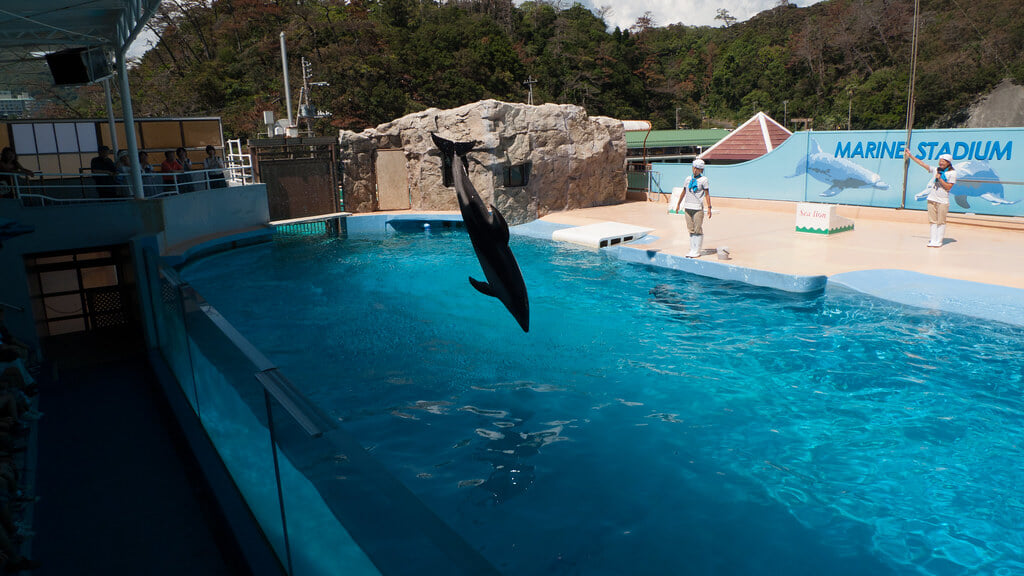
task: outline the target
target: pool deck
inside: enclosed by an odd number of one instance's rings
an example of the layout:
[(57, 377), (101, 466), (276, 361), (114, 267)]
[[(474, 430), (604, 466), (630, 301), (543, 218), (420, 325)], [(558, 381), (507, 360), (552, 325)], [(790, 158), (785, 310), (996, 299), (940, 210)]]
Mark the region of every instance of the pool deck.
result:
[[(826, 235), (795, 231), (796, 203), (719, 198), (713, 200), (714, 212), (704, 225), (704, 254), (698, 261), (684, 258), (690, 246), (682, 215), (669, 214), (666, 201), (636, 202), (555, 213), (541, 219), (551, 225), (581, 225), (611, 221), (655, 229), (648, 237), (618, 248), (620, 257), (719, 278), (743, 281), (793, 291), (807, 291), (828, 286), (841, 286), (905, 304), (1024, 326), (1024, 219), (960, 214), (950, 214), (943, 248), (927, 248), (929, 227), (923, 211), (837, 206), (837, 214), (855, 221), (853, 230)], [(718, 247), (728, 247), (730, 260), (719, 260), (714, 252)]]
[[(929, 229), (926, 212), (837, 205), (837, 215), (854, 220), (854, 230), (825, 235), (796, 231), (796, 202), (714, 198), (712, 219), (704, 221), (704, 255), (698, 259), (686, 259), (689, 243), (682, 215), (669, 214), (667, 200), (663, 197), (655, 201), (632, 201), (614, 205), (551, 213), (537, 221), (512, 228), (512, 233), (550, 239), (557, 229), (611, 222), (653, 229), (646, 237), (606, 249), (623, 260), (682, 270), (689, 273), (800, 292), (820, 290), (830, 286), (841, 286), (905, 304), (963, 314), (1024, 326), (1024, 219), (967, 214), (950, 214), (944, 247), (927, 248)], [(375, 225), (349, 223), (349, 229), (384, 229), (384, 219), (436, 217), (459, 219), (458, 212), (426, 212), (396, 211), (352, 216)], [(727, 246), (731, 259), (719, 260), (714, 250)]]
[[(714, 198), (712, 218), (704, 223), (705, 252), (727, 246), (731, 257), (728, 263), (741, 267), (798, 276), (829, 276), (867, 270), (902, 270), (946, 278), (1024, 289), (1024, 219), (951, 215), (946, 232), (946, 244), (941, 248), (927, 248), (929, 229), (926, 214), (920, 211), (838, 206), (837, 214), (854, 220), (855, 230), (826, 235), (795, 232), (795, 203)], [(689, 252), (689, 241), (682, 215), (668, 214), (666, 201), (654, 202), (636, 202), (555, 213), (543, 217), (542, 221), (576, 226), (611, 221), (653, 228), (656, 239), (642, 245), (646, 249), (682, 256)], [(700, 259), (718, 261), (713, 253)]]

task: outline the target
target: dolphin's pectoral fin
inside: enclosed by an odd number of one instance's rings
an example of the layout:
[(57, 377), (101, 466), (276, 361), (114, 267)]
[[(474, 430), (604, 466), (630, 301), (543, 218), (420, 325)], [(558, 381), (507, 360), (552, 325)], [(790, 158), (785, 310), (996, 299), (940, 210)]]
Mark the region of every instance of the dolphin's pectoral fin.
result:
[(497, 297), (493, 292), (489, 284), (485, 282), (478, 281), (471, 277), (469, 277), (469, 281), (472, 286), (480, 292), (486, 296)]
[(954, 195), (954, 198), (957, 205), (965, 209), (969, 209), (970, 205), (965, 195)]
[(507, 245), (509, 240), (509, 231), (507, 223), (503, 216), (493, 204), (491, 204), (490, 208), (492, 216), (492, 227), (496, 233), (496, 239), (501, 242)]
[(998, 204), (1009, 205), (1015, 204), (1020, 200), (1016, 201), (1009, 201), (1002, 198), (996, 196), (991, 193), (987, 193), (980, 196), (980, 198), (988, 201), (994, 205), (1000, 205)]
[(842, 189), (837, 186), (831, 186), (820, 194), (820, 196), (825, 197), (831, 197), (836, 195), (840, 193)]

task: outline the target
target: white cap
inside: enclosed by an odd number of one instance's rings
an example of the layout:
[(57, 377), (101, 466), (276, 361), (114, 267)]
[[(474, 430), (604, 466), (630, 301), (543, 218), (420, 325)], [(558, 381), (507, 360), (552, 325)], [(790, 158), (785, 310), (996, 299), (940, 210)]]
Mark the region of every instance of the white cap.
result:
[(951, 154), (942, 154), (939, 156), (939, 160), (945, 160), (950, 164), (952, 164), (953, 158)]
[(693, 168), (703, 170), (705, 167), (705, 162), (701, 159), (698, 158), (693, 161), (692, 166)]

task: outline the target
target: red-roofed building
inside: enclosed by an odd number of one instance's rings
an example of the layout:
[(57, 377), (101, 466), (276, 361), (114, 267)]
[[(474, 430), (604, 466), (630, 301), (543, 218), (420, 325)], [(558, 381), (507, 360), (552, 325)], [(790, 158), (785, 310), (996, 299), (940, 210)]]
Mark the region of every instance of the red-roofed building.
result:
[(792, 133), (776, 121), (762, 112), (758, 113), (717, 143), (698, 156), (710, 164), (730, 164), (743, 162), (757, 158), (771, 151), (791, 136)]

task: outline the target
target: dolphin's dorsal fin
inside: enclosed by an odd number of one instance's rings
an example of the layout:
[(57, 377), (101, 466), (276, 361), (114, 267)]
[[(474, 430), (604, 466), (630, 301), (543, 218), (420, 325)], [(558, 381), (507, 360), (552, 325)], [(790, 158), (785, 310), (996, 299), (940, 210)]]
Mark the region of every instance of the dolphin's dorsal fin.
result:
[(483, 294), (487, 296), (496, 297), (488, 283), (478, 281), (471, 277), (469, 277), (469, 281), (472, 286), (476, 289)]
[(822, 150), (820, 146), (817, 141), (811, 140), (811, 144), (813, 144), (813, 153), (818, 154), (822, 153)]
[(502, 215), (495, 206), (491, 203), (490, 208), (492, 216), (492, 227), (496, 234), (496, 238), (505, 244), (508, 244), (509, 240), (509, 231), (507, 223)]
[(965, 195), (954, 195), (954, 198), (957, 205), (965, 209), (969, 209), (970, 205)]

